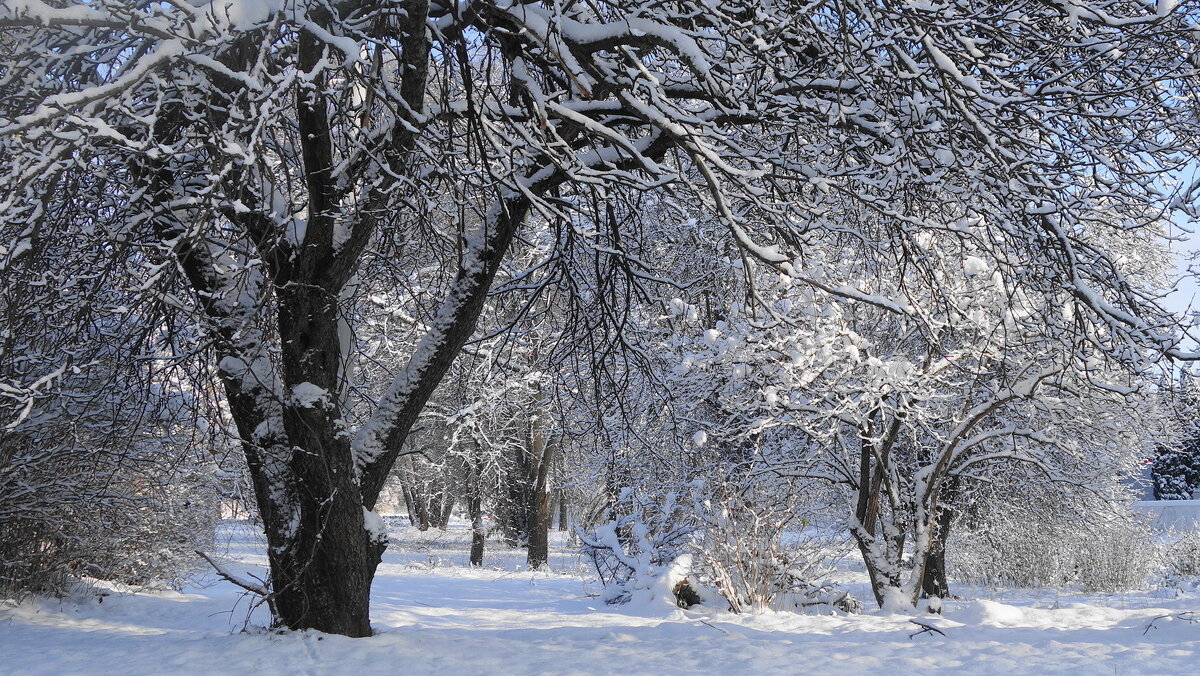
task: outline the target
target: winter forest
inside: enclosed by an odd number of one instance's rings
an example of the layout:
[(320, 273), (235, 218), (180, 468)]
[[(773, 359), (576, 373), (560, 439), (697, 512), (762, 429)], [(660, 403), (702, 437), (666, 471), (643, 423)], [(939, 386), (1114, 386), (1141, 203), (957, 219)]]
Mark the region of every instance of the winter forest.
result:
[(502, 0), (0, 0), (0, 654), (0, 673), (697, 673), (794, 671), (799, 662), (842, 672), (1187, 673), (1200, 666), (1200, 460), (1200, 353), (1189, 300), (1168, 297), (1186, 273), (1200, 201), (1200, 4), (1191, 0)]

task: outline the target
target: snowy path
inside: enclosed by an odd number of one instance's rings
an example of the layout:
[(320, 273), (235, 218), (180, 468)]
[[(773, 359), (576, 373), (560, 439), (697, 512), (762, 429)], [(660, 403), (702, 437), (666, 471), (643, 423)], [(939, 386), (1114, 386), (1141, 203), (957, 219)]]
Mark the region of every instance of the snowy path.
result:
[[(1168, 600), (1145, 595), (1056, 597), (1060, 608), (1034, 608), (1029, 600), (951, 602), (945, 617), (931, 620), (948, 634), (908, 637), (917, 628), (901, 616), (807, 616), (781, 613), (753, 616), (646, 609), (635, 612), (604, 607), (568, 552), (558, 551), (554, 563), (573, 574), (514, 572), (517, 555), (504, 552), (488, 561), (496, 567), (474, 571), (456, 564), (455, 542), (435, 542), (388, 555), (375, 584), (373, 618), (379, 635), (362, 641), (312, 634), (241, 633), (246, 605), (233, 587), (220, 581), (178, 592), (117, 594), (96, 600), (42, 601), (0, 610), (0, 672), (7, 674), (424, 674), (602, 674), (928, 673), (932, 670), (974, 674), (1200, 674), (1200, 625), (1165, 619), (1143, 635), (1154, 616), (1200, 608), (1200, 595)], [(253, 545), (235, 540), (229, 554), (238, 570), (261, 572), (262, 558)]]

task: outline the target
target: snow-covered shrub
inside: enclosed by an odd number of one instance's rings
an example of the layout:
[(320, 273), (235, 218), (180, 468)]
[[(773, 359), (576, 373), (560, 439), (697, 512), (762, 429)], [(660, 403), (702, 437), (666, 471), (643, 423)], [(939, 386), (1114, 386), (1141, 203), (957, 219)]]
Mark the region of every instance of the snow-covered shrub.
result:
[(195, 551), (211, 549), (219, 514), (219, 508), (211, 467), (199, 466), (161, 473), (155, 470), (147, 477), (152, 483), (133, 483), (126, 479), (126, 497), (112, 502), (121, 512), (120, 517), (111, 519), (107, 525), (110, 531), (109, 546), (88, 563), (93, 571), (92, 576), (140, 586), (161, 584), (175, 586), (202, 564)]
[(1200, 530), (1193, 530), (1181, 534), (1178, 538), (1164, 547), (1163, 558), (1165, 571), (1168, 576), (1176, 578), (1191, 578), (1200, 577)]
[[(0, 596), (18, 597), (28, 593), (61, 593), (81, 578), (105, 579), (138, 585), (175, 581), (199, 561), (193, 550), (210, 548), (219, 511), (216, 462), (210, 452), (229, 446), (228, 437), (220, 430), (199, 426), (194, 415), (198, 400), (195, 388), (175, 380), (126, 369), (114, 354), (85, 368), (63, 369), (39, 391), (32, 391), (21, 401), (0, 400), (0, 420), (12, 421), (0, 429)], [(55, 364), (38, 362), (35, 351), (27, 351), (23, 358), (0, 364), (0, 384), (25, 380)]]
[(849, 612), (861, 610), (861, 604), (843, 591), (839, 591), (817, 582), (829, 572), (824, 566), (830, 556), (846, 548), (846, 537), (811, 530), (803, 508), (787, 489), (776, 485), (773, 489), (751, 483), (743, 486), (717, 485), (709, 496), (695, 500), (702, 525), (696, 547), (700, 570), (726, 600), (733, 612), (756, 611), (765, 609), (792, 610), (818, 604), (827, 604)]
[(1127, 590), (1144, 586), (1158, 563), (1151, 529), (1143, 518), (1125, 507), (1116, 505), (1098, 506), (1090, 513), (1071, 510), (1058, 511), (1052, 508), (1033, 511), (1026, 509), (1006, 509), (991, 505), (986, 515), (958, 530), (947, 546), (947, 557), (952, 576), (967, 583), (1001, 587), (1076, 587), (1089, 592)]
[(846, 593), (821, 582), (827, 561), (844, 553), (848, 545), (845, 535), (810, 528), (804, 507), (788, 497), (789, 491), (773, 493), (749, 483), (739, 488), (729, 484), (710, 485), (697, 480), (660, 500), (636, 497), (631, 490), (623, 490), (610, 511), (610, 520), (580, 533), (584, 553), (592, 562), (605, 589), (605, 601), (620, 604), (638, 598), (665, 598), (685, 606), (702, 600), (718, 600), (734, 613), (767, 609), (792, 610), (822, 604), (855, 613), (862, 605)]
[(675, 587), (686, 578), (691, 561), (687, 553), (687, 542), (694, 536), (697, 524), (691, 510), (680, 504), (677, 493), (671, 491), (661, 501), (637, 496), (630, 489), (623, 489), (611, 506), (609, 520), (579, 534), (582, 552), (592, 563), (604, 588), (605, 602), (612, 604), (624, 603), (640, 597), (644, 600), (667, 596), (663, 592), (669, 590), (673, 596), (677, 593)]
[(65, 447), (39, 448), (15, 442), (11, 435), (0, 441), (0, 596), (19, 597), (27, 593), (62, 593), (80, 578), (106, 579), (134, 585), (173, 584), (193, 569), (198, 561), (194, 550), (211, 548), (219, 504), (209, 467), (176, 467), (173, 459), (161, 451), (127, 450), (120, 459), (94, 449)]

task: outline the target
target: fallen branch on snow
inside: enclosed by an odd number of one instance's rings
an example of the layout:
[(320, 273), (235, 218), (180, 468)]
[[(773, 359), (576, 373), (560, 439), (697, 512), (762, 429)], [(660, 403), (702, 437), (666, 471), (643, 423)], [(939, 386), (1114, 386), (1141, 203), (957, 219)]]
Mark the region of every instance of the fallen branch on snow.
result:
[(719, 631), (724, 634), (729, 635), (729, 632), (702, 619), (698, 621), (703, 624)]
[(930, 624), (914, 619), (910, 619), (909, 621), (921, 628), (919, 631), (915, 632), (909, 636), (910, 640), (914, 638), (917, 635), (928, 633), (935, 633), (943, 636), (947, 636), (942, 630)]
[(1152, 629), (1157, 628), (1154, 623), (1164, 619), (1170, 619), (1183, 621), (1189, 624), (1200, 623), (1200, 613), (1193, 611), (1186, 611), (1174, 614), (1166, 614), (1155, 617), (1149, 622), (1143, 632), (1143, 637)]

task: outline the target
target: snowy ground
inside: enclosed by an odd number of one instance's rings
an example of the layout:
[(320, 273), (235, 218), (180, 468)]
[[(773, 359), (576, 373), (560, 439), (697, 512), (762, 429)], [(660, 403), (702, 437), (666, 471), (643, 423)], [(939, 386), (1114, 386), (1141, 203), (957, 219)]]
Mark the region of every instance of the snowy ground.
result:
[[(911, 636), (917, 628), (905, 616), (771, 613), (747, 617), (714, 611), (605, 607), (579, 558), (559, 543), (551, 560), (553, 572), (521, 571), (521, 554), (493, 544), (485, 569), (467, 568), (465, 531), (422, 534), (404, 528), (379, 569), (373, 595), (374, 638), (356, 640), (312, 633), (273, 634), (254, 627), (266, 621), (260, 610), (247, 618), (247, 602), (235, 587), (206, 575), (183, 591), (116, 593), (100, 599), (85, 596), (59, 601), (42, 600), (0, 609), (0, 673), (11, 674), (433, 674), (607, 674), (928, 673), (933, 670), (975, 674), (1180, 674), (1200, 672), (1200, 625), (1171, 618), (1153, 618), (1200, 609), (1200, 594), (1162, 590), (1119, 595), (1073, 595), (1055, 591), (972, 592), (976, 599), (949, 602), (944, 617), (926, 618), (946, 633)], [(224, 530), (229, 566), (240, 573), (262, 574), (264, 559), (258, 539), (247, 527), (229, 523)]]

